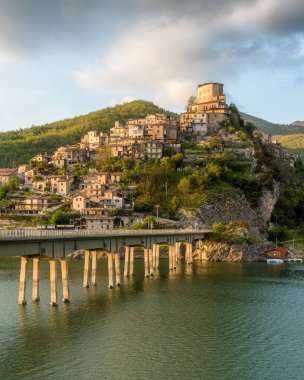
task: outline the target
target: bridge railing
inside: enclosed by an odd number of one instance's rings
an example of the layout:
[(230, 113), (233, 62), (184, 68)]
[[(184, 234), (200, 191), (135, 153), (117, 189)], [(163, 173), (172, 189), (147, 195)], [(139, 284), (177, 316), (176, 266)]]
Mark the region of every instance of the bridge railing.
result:
[(31, 230), (27, 229), (5, 230), (0, 230), (0, 239), (22, 239), (45, 238), (56, 238), (65, 237), (69, 238), (86, 237), (98, 237), (113, 237), (130, 236), (134, 236), (165, 235), (174, 235), (195, 234), (211, 232), (210, 228), (207, 227), (203, 229), (175, 229), (155, 230), (157, 229), (143, 230), (117, 229), (118, 230), (74, 230), (70, 231), (62, 230)]

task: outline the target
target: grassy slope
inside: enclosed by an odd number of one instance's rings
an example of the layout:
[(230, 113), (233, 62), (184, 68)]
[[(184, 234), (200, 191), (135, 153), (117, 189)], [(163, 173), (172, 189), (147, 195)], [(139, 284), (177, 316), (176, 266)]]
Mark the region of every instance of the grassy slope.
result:
[(11, 167), (26, 162), (37, 153), (42, 153), (46, 152), (51, 153), (59, 146), (79, 142), (81, 137), (90, 130), (99, 130), (108, 131), (114, 124), (114, 120), (121, 120), (131, 118), (144, 117), (148, 114), (153, 113), (164, 113), (170, 115), (176, 115), (155, 105), (151, 102), (139, 100), (134, 101), (113, 107), (109, 107), (83, 115), (40, 126), (34, 126), (30, 128), (0, 133), (0, 167)]
[(304, 134), (295, 134), (291, 135), (275, 135), (273, 136), (273, 140), (275, 140), (282, 144), (283, 147), (287, 150), (294, 153), (300, 154), (304, 154)]

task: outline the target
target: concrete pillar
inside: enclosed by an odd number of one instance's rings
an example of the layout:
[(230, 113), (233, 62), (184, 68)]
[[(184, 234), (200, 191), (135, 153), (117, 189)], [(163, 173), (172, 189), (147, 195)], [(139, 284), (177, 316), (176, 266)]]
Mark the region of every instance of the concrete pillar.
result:
[(180, 258), (181, 243), (182, 242), (176, 242), (175, 245), (176, 261), (176, 262), (180, 261), (181, 257)]
[(94, 251), (92, 253), (92, 269), (91, 280), (91, 284), (92, 286), (96, 286), (97, 284), (96, 280), (97, 266), (97, 253), (98, 252)]
[(85, 253), (84, 271), (83, 283), (83, 287), (86, 288), (90, 287), (89, 286), (89, 266), (90, 256), (90, 252), (86, 250)]
[(149, 248), (148, 250), (149, 254), (149, 266), (150, 276), (154, 276), (154, 272), (153, 259), (153, 248)]
[(156, 246), (155, 256), (156, 254), (155, 260), (156, 258), (156, 262), (155, 266), (156, 264), (156, 269), (159, 269), (159, 265), (160, 251), (160, 246), (158, 243)]
[(112, 253), (108, 253), (108, 285), (111, 290), (114, 286), (113, 275), (114, 277), (113, 268), (113, 255)]
[(20, 277), (19, 284), (19, 289), (18, 304), (21, 305), (26, 305), (26, 298), (25, 300), (26, 294), (26, 276), (27, 258), (25, 257), (21, 257)]
[(120, 269), (120, 257), (118, 253), (116, 253), (114, 254), (115, 264), (116, 280), (116, 286), (121, 286), (121, 282)]
[(177, 251), (175, 243), (172, 247), (173, 257), (173, 269), (175, 270), (177, 266)]
[(185, 247), (185, 261), (188, 266), (190, 263), (190, 255), (189, 244), (190, 243), (186, 242)]
[(189, 243), (190, 247), (189, 249), (190, 253), (190, 264), (193, 264), (193, 248), (192, 243)]
[(125, 248), (125, 252), (124, 269), (124, 276), (127, 277), (129, 276), (129, 265), (130, 251), (130, 247), (126, 246)]
[(153, 271), (155, 271), (157, 267), (157, 251), (156, 253), (157, 249), (157, 245), (155, 244), (153, 244), (152, 247), (152, 257), (153, 267)]
[(70, 302), (69, 298), (69, 294), (68, 275), (68, 270), (67, 263), (66, 259), (62, 259), (60, 260), (61, 268), (62, 287), (62, 295), (63, 293), (62, 302), (64, 303), (68, 303)]
[(32, 292), (32, 301), (37, 302), (39, 302), (40, 298), (39, 297), (39, 263), (40, 259), (38, 258), (33, 258), (33, 273)]
[(53, 306), (57, 306), (57, 277), (56, 264), (56, 260), (54, 259), (50, 259), (49, 263), (50, 265), (50, 286), (51, 298), (50, 305)]
[(133, 276), (134, 274), (134, 249), (135, 251), (134, 247), (130, 247), (130, 275)]
[(172, 245), (168, 245), (168, 249), (169, 263), (169, 269), (170, 271), (173, 270), (173, 248), (172, 250), (173, 246)]
[(145, 277), (149, 277), (150, 273), (149, 272), (149, 250), (145, 248), (144, 251), (144, 261), (145, 273)]

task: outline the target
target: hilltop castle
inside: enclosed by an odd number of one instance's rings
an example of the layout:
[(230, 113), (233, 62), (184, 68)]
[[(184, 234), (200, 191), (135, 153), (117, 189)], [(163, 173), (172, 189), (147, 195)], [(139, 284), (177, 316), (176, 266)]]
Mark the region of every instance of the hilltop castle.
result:
[(228, 120), (230, 114), (223, 89), (223, 84), (219, 83), (207, 83), (198, 85), (197, 92), (197, 96), (194, 102), (188, 105), (187, 111), (180, 115), (180, 127), (182, 131), (189, 133), (204, 133), (217, 127), (220, 122)]

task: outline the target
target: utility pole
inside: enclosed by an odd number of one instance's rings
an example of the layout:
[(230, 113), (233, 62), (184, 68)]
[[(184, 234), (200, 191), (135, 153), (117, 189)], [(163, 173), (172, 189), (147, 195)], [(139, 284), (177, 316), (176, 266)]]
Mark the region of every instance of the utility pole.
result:
[(158, 225), (159, 219), (159, 209), (160, 205), (156, 205), (155, 208), (156, 206), (156, 221)]

